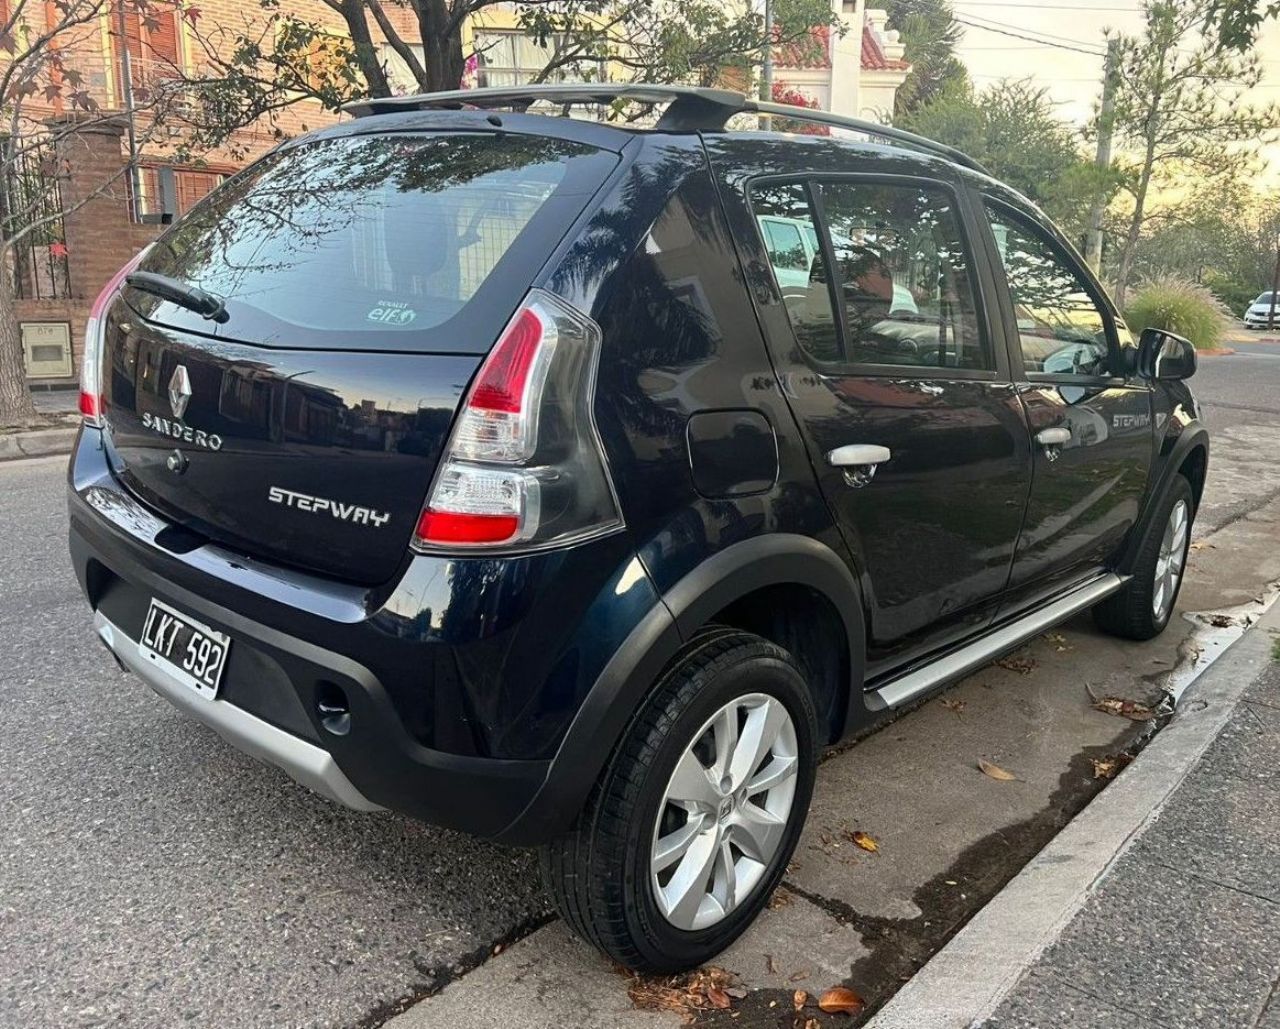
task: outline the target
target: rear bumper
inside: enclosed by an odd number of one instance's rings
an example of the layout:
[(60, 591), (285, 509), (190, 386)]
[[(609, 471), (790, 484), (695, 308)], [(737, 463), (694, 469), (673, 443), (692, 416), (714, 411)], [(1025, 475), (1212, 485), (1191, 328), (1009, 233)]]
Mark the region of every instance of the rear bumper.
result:
[[(95, 613), (95, 629), (125, 666), (179, 708), (213, 728), (239, 749), (279, 767), (313, 790), (351, 808), (395, 810), (427, 822), (510, 842), (535, 843), (566, 829), (578, 812), (554, 801), (562, 789), (548, 781), (574, 776), (565, 763), (552, 761), (598, 674), (638, 619), (658, 605), (647, 577), (635, 576), (621, 539), (599, 541), (596, 550), (579, 556), (487, 563), (482, 575), (439, 558), (414, 557), (397, 583), (373, 590), (321, 580), (245, 557), (198, 538), (159, 517), (126, 493), (111, 474), (96, 431), (85, 430), (78, 439), (70, 471), (69, 544), (76, 575)], [(143, 658), (136, 643), (151, 598), (159, 599), (232, 638), (227, 667), (219, 698), (208, 701)], [(318, 697), (337, 688), (347, 700), (350, 730), (340, 736), (327, 730), (317, 709)], [(589, 582), (580, 562), (596, 561), (600, 597), (576, 613), (572, 584)], [(510, 757), (510, 749), (546, 739), (546, 756)], [(549, 607), (558, 636), (541, 620)], [(464, 753), (429, 745), (430, 739), (459, 748)], [(558, 608), (546, 602), (548, 594), (565, 598)]]
[(380, 806), (367, 799), (346, 777), (326, 750), (278, 727), (225, 700), (205, 698), (143, 656), (137, 642), (99, 611), (94, 616), (94, 627), (99, 636), (125, 667), (176, 707), (212, 728), (235, 747), (263, 762), (276, 765), (301, 784), (333, 801), (356, 810), (381, 810)]

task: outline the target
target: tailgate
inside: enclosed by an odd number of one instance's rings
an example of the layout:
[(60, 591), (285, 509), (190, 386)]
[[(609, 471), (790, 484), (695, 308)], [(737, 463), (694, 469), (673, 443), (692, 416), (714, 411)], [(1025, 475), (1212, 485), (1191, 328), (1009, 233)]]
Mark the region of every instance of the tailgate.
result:
[(108, 446), (113, 467), (128, 488), (161, 513), (207, 537), (251, 554), (369, 585), (390, 579), (404, 556), (463, 391), (480, 359), (476, 356), (266, 350), (252, 345), (210, 342), (143, 322), (117, 301), (106, 326), (109, 356), (103, 382)]

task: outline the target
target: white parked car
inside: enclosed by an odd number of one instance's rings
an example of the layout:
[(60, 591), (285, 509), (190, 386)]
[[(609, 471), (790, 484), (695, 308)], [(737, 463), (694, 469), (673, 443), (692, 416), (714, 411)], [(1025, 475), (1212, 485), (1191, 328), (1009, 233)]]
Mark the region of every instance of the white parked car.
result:
[[(1247, 328), (1267, 328), (1271, 309), (1272, 293), (1268, 291), (1261, 294), (1250, 304), (1243, 315), (1243, 319)], [(1280, 297), (1277, 297), (1277, 309), (1276, 314), (1277, 324), (1280, 324)]]

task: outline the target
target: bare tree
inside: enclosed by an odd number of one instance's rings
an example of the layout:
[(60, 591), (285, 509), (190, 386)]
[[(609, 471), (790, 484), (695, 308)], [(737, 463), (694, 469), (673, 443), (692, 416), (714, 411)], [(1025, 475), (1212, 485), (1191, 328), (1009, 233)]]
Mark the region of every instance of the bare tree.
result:
[(1242, 94), (1260, 81), (1261, 69), (1257, 56), (1237, 51), (1212, 22), (1205, 24), (1203, 5), (1195, 0), (1148, 0), (1145, 9), (1145, 30), (1140, 36), (1120, 36), (1120, 83), (1116, 93), (1115, 134), (1122, 151), (1119, 163), (1125, 174), (1124, 187), (1132, 199), (1115, 276), (1115, 296), (1121, 304), (1132, 277), (1136, 252), (1146, 224), (1154, 216), (1150, 201), (1154, 189), (1186, 182), (1188, 177), (1207, 179), (1236, 177), (1255, 160), (1258, 147), (1280, 124), (1280, 108), (1250, 106), (1241, 101)]

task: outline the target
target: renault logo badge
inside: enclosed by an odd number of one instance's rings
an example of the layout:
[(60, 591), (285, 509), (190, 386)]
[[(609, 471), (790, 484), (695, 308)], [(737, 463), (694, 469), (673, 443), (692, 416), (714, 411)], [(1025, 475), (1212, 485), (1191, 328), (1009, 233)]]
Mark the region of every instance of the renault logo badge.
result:
[(181, 419), (188, 405), (192, 390), (188, 373), (184, 365), (178, 365), (168, 384), (168, 395), (174, 417)]

